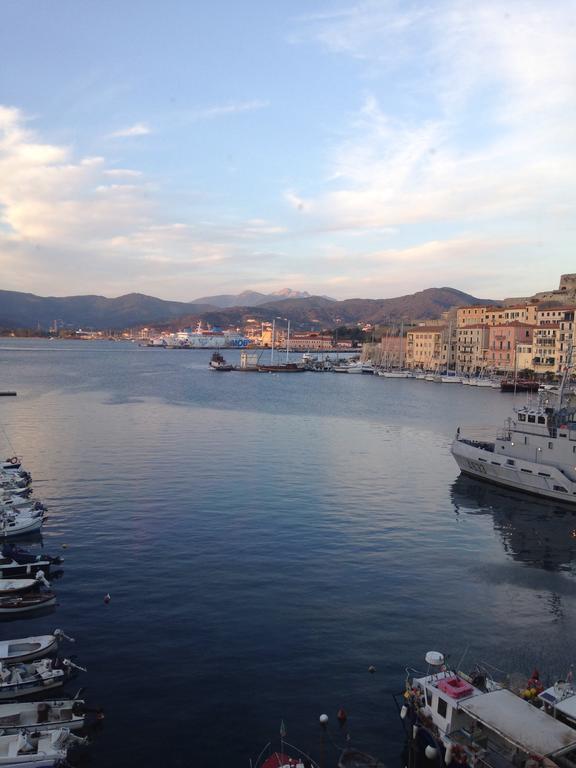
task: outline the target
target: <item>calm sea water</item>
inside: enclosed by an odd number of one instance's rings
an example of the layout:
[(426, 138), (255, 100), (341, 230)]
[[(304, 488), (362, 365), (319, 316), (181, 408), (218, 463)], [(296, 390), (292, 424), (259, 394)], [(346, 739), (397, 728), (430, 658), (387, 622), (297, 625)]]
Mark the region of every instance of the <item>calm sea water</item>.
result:
[[(49, 503), (50, 513), (41, 544), (49, 553), (65, 552), (64, 576), (56, 582), (60, 605), (52, 616), (0, 624), (1, 638), (40, 634), (61, 627), (78, 639), (69, 649), (88, 670), (69, 690), (83, 684), (90, 704), (104, 706), (108, 717), (87, 758), (92, 766), (247, 766), (285, 721), (289, 740), (318, 756), (318, 716), (325, 711), (331, 718), (334, 743), (343, 742), (334, 716), (341, 705), (347, 710), (353, 743), (382, 757), (391, 767), (399, 764), (403, 736), (391, 693), (402, 690), (405, 666), (422, 669), (425, 651), (436, 648), (469, 665), (481, 660), (506, 671), (529, 673), (535, 664), (549, 677), (564, 674), (574, 658), (576, 518), (566, 509), (460, 478), (448, 448), (457, 425), (500, 424), (510, 412), (514, 399), (497, 391), (364, 376), (218, 374), (208, 370), (209, 352), (151, 350), (127, 344), (0, 339), (0, 389), (18, 389), (18, 399), (0, 399), (0, 424), (34, 476), (35, 495)], [(326, 766), (335, 764), (336, 750), (330, 746)]]

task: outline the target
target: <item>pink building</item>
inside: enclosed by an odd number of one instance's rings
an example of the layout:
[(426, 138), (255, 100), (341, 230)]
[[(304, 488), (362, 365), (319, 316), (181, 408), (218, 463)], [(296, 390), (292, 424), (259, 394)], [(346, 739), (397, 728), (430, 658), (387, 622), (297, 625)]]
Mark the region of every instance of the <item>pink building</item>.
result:
[(520, 344), (531, 344), (533, 339), (533, 331), (536, 326), (516, 321), (505, 324), (490, 326), (488, 346), (486, 353), (486, 367), (499, 371), (514, 371), (516, 347)]

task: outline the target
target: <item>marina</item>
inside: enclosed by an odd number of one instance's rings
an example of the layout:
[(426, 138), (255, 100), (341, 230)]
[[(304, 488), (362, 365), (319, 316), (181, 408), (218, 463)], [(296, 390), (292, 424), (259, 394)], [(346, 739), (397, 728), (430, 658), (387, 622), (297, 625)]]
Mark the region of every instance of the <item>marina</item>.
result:
[[(59, 596), (54, 614), (2, 622), (2, 640), (48, 637), (60, 625), (78, 639), (75, 647), (61, 646), (65, 658), (75, 649), (87, 670), (64, 691), (86, 686), (82, 698), (107, 709), (106, 724), (90, 746), (92, 765), (121, 766), (131, 761), (175, 765), (186, 759), (188, 746), (176, 740), (143, 744), (137, 734), (143, 727), (169, 733), (196, 723), (193, 741), (199, 764), (216, 767), (231, 759), (246, 766), (284, 717), (290, 728), (290, 741), (318, 762), (320, 753), (319, 713), (330, 713), (329, 735), (340, 745), (337, 709), (346, 708), (355, 749), (401, 767), (404, 733), (390, 692), (398, 690), (404, 663), (421, 658), (430, 647), (451, 648), (499, 667), (528, 673), (536, 665), (548, 689), (569, 664), (576, 613), (573, 585), (576, 558), (575, 519), (569, 508), (461, 476), (449, 449), (458, 425), (474, 420), (495, 432), (515, 408), (527, 407), (531, 394), (502, 394), (491, 388), (457, 387), (374, 376), (219, 376), (209, 369), (211, 351), (187, 355), (155, 354), (134, 345), (72, 342), (55, 345), (17, 341), (0, 344), (0, 362), (11, 373), (6, 383), (19, 389), (19, 398), (3, 405), (1, 419), (15, 450), (33, 476), (34, 495), (50, 510), (41, 534), (4, 546), (5, 569), (23, 569), (0, 578), (28, 578), (40, 569)], [(224, 359), (239, 366), (240, 352), (229, 351)], [(331, 748), (324, 755), (336, 764), (341, 754)]]

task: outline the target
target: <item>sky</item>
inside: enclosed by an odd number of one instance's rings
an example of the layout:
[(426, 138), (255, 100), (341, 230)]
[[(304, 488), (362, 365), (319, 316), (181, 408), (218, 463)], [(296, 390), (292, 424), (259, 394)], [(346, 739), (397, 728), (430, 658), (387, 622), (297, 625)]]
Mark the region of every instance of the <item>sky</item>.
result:
[(465, 0), (366, 0), (362, 2), (299, 0), (213, 0), (209, 3), (187, 0), (1, 0), (0, 39), (0, 288), (56, 296), (91, 293), (116, 296), (135, 291), (179, 301), (249, 289), (267, 292), (288, 287), (337, 298), (398, 296), (431, 287), (451, 286), (483, 298), (522, 296), (556, 287), (561, 273), (576, 272), (576, 0)]

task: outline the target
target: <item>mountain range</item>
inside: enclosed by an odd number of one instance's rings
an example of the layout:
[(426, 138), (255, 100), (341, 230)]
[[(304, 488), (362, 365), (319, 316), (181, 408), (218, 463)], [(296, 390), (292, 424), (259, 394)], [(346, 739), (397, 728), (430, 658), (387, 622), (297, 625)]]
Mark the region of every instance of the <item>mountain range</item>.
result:
[[(265, 294), (255, 291), (247, 290), (239, 294), (223, 294), (195, 299), (193, 303), (200, 304), (207, 304), (221, 308), (226, 308), (239, 306), (248, 307), (254, 307), (271, 302), (291, 298), (289, 299), (311, 298), (311, 294), (305, 291), (297, 291), (289, 288), (285, 288), (270, 294)], [(322, 297), (334, 301), (336, 300), (329, 297)]]
[[(361, 322), (378, 324), (403, 320), (407, 322), (438, 318), (442, 311), (457, 306), (468, 306), (472, 304), (495, 304), (493, 300), (480, 299), (452, 288), (444, 287), (427, 289), (410, 295), (386, 299), (351, 299), (340, 301), (321, 296), (312, 296), (289, 290), (272, 296), (249, 291), (237, 296), (213, 296), (191, 302), (168, 301), (136, 293), (113, 298), (92, 295), (65, 297), (41, 297), (34, 294), (0, 290), (0, 329), (48, 329), (57, 321), (63, 326), (88, 329), (113, 330), (149, 325), (167, 328), (175, 328), (193, 325), (200, 321), (213, 325), (228, 326), (240, 326), (249, 318), (264, 322), (278, 317), (289, 318), (295, 327), (310, 329), (328, 328)], [(243, 303), (230, 306), (227, 301), (243, 301)]]

